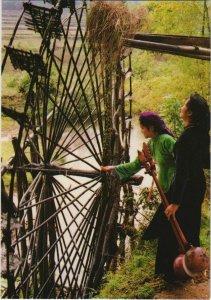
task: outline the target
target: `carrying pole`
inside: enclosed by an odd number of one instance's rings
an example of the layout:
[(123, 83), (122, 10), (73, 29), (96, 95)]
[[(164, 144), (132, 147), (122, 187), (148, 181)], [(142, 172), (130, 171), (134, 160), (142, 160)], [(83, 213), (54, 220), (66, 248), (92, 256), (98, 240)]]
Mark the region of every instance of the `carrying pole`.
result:
[[(143, 142), (143, 152), (138, 151), (138, 155), (139, 159), (145, 168), (148, 173), (152, 176), (157, 187), (159, 193), (161, 197), (162, 202), (165, 209), (169, 206), (169, 203), (165, 195), (157, 178), (157, 175), (155, 169), (155, 164), (153, 160), (149, 149), (145, 142), (144, 144)], [(190, 244), (186, 239), (180, 227), (176, 218), (171, 216), (170, 218), (170, 222), (177, 240), (181, 249), (182, 253), (184, 253), (191, 248)]]

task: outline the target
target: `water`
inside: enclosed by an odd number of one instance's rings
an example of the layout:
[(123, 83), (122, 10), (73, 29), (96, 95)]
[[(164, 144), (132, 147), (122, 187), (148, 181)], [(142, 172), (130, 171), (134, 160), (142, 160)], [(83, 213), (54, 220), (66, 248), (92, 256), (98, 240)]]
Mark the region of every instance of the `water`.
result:
[[(134, 116), (132, 120), (132, 124), (133, 128), (131, 132), (131, 136), (130, 153), (130, 161), (134, 160), (137, 156), (137, 150), (142, 150), (142, 146), (143, 142), (147, 142), (147, 140), (146, 140), (141, 132), (139, 122), (138, 116)], [(150, 186), (152, 182), (152, 178), (150, 175), (146, 174), (144, 169), (142, 169), (136, 174), (140, 174), (145, 177), (144, 178), (141, 187), (148, 187)], [(136, 191), (141, 189), (140, 188), (136, 186), (134, 186), (134, 190)]]
[[(130, 155), (131, 161), (136, 158), (138, 149), (141, 150), (142, 148), (142, 143), (147, 140), (143, 136), (140, 129), (138, 117), (137, 116), (133, 118), (132, 123), (131, 140)], [(133, 186), (133, 190), (135, 194), (135, 198), (137, 199), (141, 188), (151, 185), (152, 180), (150, 176), (144, 173), (144, 169), (143, 169), (137, 173), (140, 173), (144, 178), (141, 186)], [(77, 208), (71, 205), (71, 210), (72, 216), (70, 216), (69, 212), (65, 210), (65, 216), (69, 222), (76, 216), (80, 208), (80, 204), (76, 204)], [(79, 214), (75, 222), (71, 226), (71, 234), (74, 235), (84, 218), (83, 214)], [(71, 184), (71, 188), (77, 187), (77, 184), (73, 182), (70, 182), (70, 180), (64, 176), (57, 176), (57, 178), (67, 189)], [(93, 193), (89, 191), (86, 191), (86, 194), (80, 198), (80, 203), (84, 205), (86, 209), (91, 205), (85, 205), (87, 200)], [(89, 153), (85, 145), (79, 149), (74, 153), (82, 157), (86, 157)], [(84, 169), (85, 166), (83, 162), (77, 161), (68, 165), (74, 169)], [(73, 193), (76, 198), (83, 190), (87, 190), (84, 188), (79, 188)], [(93, 157), (89, 159), (89, 162), (99, 168), (98, 164), (96, 162)], [(62, 228), (66, 228), (64, 220), (62, 216), (60, 216), (60, 221)], [(66, 241), (70, 240), (70, 236), (68, 232), (64, 233), (64, 238)], [(78, 177), (77, 179), (82, 183), (88, 182), (86, 178)], [(138, 228), (139, 223), (137, 222), (141, 220), (141, 215), (137, 214), (138, 221), (135, 222), (135, 226)], [(71, 268), (75, 269), (78, 263), (79, 257), (74, 261), (74, 263)], [(71, 253), (71, 258), (78, 254), (74, 248)], [(79, 284), (81, 280), (83, 272), (77, 274)], [(129, 241), (127, 238), (126, 243), (126, 251), (129, 251)], [(73, 148), (78, 146), (78, 143), (81, 144), (81, 142), (77, 142), (76, 144), (72, 145)], [(95, 190), (100, 187), (100, 183), (93, 188)], [(92, 128), (88, 132), (91, 137), (92, 135)], [(62, 274), (63, 281), (65, 278), (66, 274)], [(68, 268), (71, 266), (67, 262), (66, 267)], [(84, 209), (84, 215), (87, 213)], [(61, 267), (65, 264), (62, 262)], [(65, 167), (69, 167), (66, 164)], [(84, 258), (86, 259), (86, 254)], [(69, 157), (66, 158), (69, 160)]]

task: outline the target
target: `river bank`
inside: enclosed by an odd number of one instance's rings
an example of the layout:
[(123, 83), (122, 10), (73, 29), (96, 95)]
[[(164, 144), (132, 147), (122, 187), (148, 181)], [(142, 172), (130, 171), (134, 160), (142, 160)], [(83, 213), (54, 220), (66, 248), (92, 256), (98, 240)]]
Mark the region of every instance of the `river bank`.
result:
[[(140, 244), (140, 239), (141, 233), (139, 233), (139, 237), (137, 239), (137, 247), (127, 259), (127, 263), (120, 266), (116, 273), (111, 273), (106, 276), (95, 298), (124, 299), (205, 299), (210, 299), (210, 275), (208, 271), (195, 279), (191, 279), (185, 282), (180, 282), (173, 284), (167, 283), (161, 278), (154, 279), (154, 266), (156, 251), (156, 241), (148, 241)], [(203, 206), (201, 236), (201, 245), (209, 251), (210, 218), (209, 205), (208, 199), (205, 199)]]

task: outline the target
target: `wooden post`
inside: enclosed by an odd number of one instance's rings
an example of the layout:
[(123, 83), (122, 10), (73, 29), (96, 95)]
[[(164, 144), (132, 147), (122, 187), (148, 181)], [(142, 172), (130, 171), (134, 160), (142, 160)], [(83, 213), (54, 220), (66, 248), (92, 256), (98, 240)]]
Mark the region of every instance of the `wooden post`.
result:
[[(26, 174), (23, 170), (17, 168), (21, 166), (22, 166), (23, 162), (22, 155), (22, 150), (19, 145), (18, 142), (17, 138), (14, 137), (12, 140), (13, 147), (16, 154), (16, 167), (17, 169), (16, 173), (17, 179), (17, 187), (18, 207), (20, 202), (20, 201), (24, 193), (27, 189), (28, 188), (28, 184)], [(21, 248), (20, 255), (21, 253), (21, 258), (24, 262), (27, 258), (27, 252), (28, 248), (26, 242), (26, 240), (22, 240), (21, 243)], [(26, 231), (25, 224), (25, 220), (21, 223), (22, 227), (20, 228), (19, 233), (20, 237), (25, 235)], [(27, 261), (25, 263), (25, 267), (23, 271), (22, 279), (24, 280), (27, 275), (29, 271), (29, 269)], [(31, 209), (29, 209), (28, 214), (29, 218), (28, 220), (29, 222), (27, 226), (32, 228), (32, 214)], [(24, 297), (27, 297), (27, 284), (25, 284), (22, 289), (22, 290)], [(24, 214), (22, 210), (19, 213), (20, 220), (22, 219)], [(29, 227), (28, 230), (30, 229)]]

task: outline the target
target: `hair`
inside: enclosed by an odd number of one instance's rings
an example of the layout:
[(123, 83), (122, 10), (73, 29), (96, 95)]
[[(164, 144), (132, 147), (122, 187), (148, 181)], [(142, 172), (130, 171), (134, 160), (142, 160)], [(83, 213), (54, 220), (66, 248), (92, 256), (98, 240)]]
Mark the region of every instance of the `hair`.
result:
[(204, 131), (207, 132), (209, 132), (210, 128), (210, 114), (209, 107), (206, 100), (200, 95), (197, 93), (193, 93), (195, 94), (191, 94), (189, 99), (186, 104), (188, 110), (192, 112), (191, 119), (191, 124), (198, 126)]
[(161, 117), (157, 114), (155, 112), (149, 111), (148, 112), (144, 112), (140, 114), (139, 119), (140, 125), (141, 125), (148, 128), (148, 129), (152, 126), (157, 133), (160, 134), (167, 134), (171, 136), (174, 136), (172, 132), (168, 129), (165, 123)]
[(188, 109), (192, 114), (190, 118), (191, 122), (191, 124), (197, 127), (200, 131), (200, 141), (203, 167), (209, 169), (210, 167), (210, 153), (209, 149), (210, 145), (210, 138), (209, 134), (210, 128), (210, 112), (209, 107), (206, 100), (200, 95), (197, 93), (193, 93), (195, 94), (191, 94), (189, 99), (186, 104), (186, 105)]

